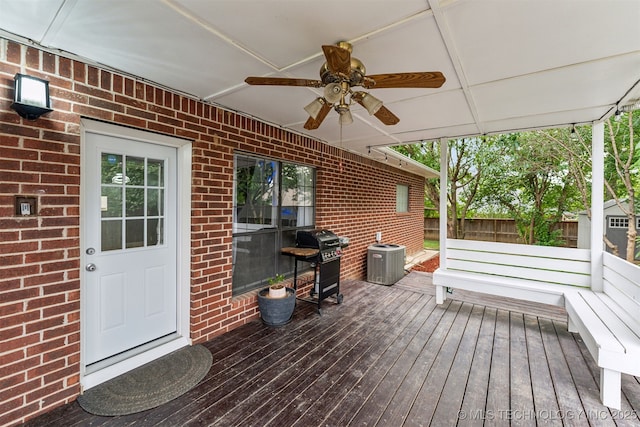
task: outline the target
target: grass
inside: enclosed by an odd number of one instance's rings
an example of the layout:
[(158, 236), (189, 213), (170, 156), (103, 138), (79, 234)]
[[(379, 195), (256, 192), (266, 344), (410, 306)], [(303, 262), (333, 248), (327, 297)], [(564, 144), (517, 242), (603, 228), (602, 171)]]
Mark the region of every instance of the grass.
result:
[(424, 246), (423, 244), (424, 249), (435, 250), (439, 250), (439, 241), (437, 240), (424, 240)]

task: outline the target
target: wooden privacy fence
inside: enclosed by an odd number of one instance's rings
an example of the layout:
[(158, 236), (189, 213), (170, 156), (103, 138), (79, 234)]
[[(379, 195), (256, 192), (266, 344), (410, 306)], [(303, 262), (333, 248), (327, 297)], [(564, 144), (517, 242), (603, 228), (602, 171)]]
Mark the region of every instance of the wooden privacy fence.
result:
[[(465, 219), (465, 234), (464, 239), (469, 240), (489, 241), (507, 243), (523, 243), (517, 231), (515, 221), (511, 219), (491, 219), (482, 218), (478, 219)], [(577, 248), (578, 225), (577, 221), (562, 221), (557, 224), (557, 228), (562, 229), (561, 239), (565, 242), (564, 247)], [(424, 218), (424, 240), (439, 240), (439, 218)]]

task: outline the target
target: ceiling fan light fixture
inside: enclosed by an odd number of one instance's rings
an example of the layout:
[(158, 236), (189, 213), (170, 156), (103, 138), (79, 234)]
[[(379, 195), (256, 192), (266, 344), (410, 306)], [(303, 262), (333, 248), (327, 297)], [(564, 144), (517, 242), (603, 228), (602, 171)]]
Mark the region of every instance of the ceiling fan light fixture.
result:
[(372, 95), (367, 92), (363, 97), (361, 103), (366, 109), (370, 115), (373, 115), (379, 111), (383, 104), (381, 100), (378, 99)]
[(341, 100), (342, 94), (342, 88), (340, 83), (330, 83), (325, 87), (324, 92), (324, 97), (328, 102), (332, 104), (337, 102)]
[(353, 123), (353, 118), (351, 112), (347, 109), (341, 112), (340, 113), (339, 120), (339, 124), (342, 125), (349, 125)]
[(304, 109), (309, 115), (311, 117), (315, 120), (316, 120), (322, 108), (325, 104), (326, 101), (322, 98), (316, 98), (316, 99), (306, 106), (305, 105)]

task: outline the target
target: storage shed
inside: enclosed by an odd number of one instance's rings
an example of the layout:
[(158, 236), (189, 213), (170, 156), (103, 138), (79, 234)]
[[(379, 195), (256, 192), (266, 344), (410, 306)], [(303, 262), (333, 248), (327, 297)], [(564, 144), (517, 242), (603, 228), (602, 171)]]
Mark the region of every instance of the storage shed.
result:
[[(618, 246), (619, 256), (626, 259), (627, 249), (627, 239), (628, 219), (620, 207), (616, 203), (612, 198), (604, 203), (604, 226), (605, 234), (609, 240)], [(590, 220), (587, 215), (587, 210), (578, 213), (578, 237), (577, 248), (590, 248)], [(640, 216), (636, 210), (635, 222), (636, 220), (636, 229), (640, 229)], [(635, 259), (640, 260), (639, 252), (638, 250)], [(628, 206), (627, 201), (622, 201), (623, 205)], [(610, 248), (606, 248), (607, 252), (612, 252)]]

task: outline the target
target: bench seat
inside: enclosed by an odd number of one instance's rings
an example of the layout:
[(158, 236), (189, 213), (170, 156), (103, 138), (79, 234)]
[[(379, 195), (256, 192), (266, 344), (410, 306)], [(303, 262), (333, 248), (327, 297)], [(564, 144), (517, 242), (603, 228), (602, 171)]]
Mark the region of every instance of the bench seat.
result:
[(565, 302), (569, 320), (568, 331), (579, 333), (592, 356), (600, 369), (600, 397), (603, 404), (612, 408), (621, 409), (621, 372), (636, 376), (640, 376), (640, 334), (635, 331), (640, 331), (640, 323), (637, 318), (630, 315), (612, 298), (603, 292), (596, 292), (588, 290), (565, 293)]
[(437, 284), (436, 291), (436, 302), (441, 305), (444, 301), (444, 288), (452, 288), (478, 292), (499, 296), (508, 297), (564, 307), (564, 293), (567, 286), (524, 279), (506, 277), (479, 273), (445, 270), (436, 270), (433, 274), (433, 283)]
[(567, 313), (568, 331), (579, 333), (600, 370), (600, 397), (603, 404), (612, 408), (621, 409), (621, 373), (640, 376), (640, 276), (637, 267), (605, 252), (603, 260), (603, 292), (590, 289), (590, 279), (586, 274), (585, 264), (590, 259), (584, 251), (569, 252), (564, 248), (545, 249), (523, 245), (512, 245), (507, 248), (504, 244), (484, 242), (480, 245), (458, 240), (447, 240), (447, 265), (451, 268), (435, 270), (432, 281), (436, 287), (436, 303), (444, 303), (446, 288), (461, 289), (565, 307)]

